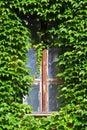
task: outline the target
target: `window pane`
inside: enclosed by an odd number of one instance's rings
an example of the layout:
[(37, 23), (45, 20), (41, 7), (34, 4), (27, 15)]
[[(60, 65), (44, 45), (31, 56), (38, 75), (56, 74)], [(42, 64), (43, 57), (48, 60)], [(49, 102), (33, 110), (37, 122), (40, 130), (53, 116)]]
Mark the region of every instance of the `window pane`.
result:
[[(33, 49), (30, 49), (27, 54), (28, 58), (27, 60), (27, 64), (26, 67), (31, 69), (30, 75), (33, 76), (35, 76), (35, 73), (37, 69), (37, 65), (36, 64), (37, 60), (37, 56), (35, 55), (37, 55), (37, 51)], [(40, 73), (38, 77), (39, 79), (40, 77)]]
[(58, 73), (58, 69), (56, 67), (56, 62), (57, 64), (56, 58), (57, 60), (58, 55), (60, 52), (61, 51), (55, 48), (51, 48), (49, 49), (48, 58), (48, 78), (55, 78)]
[(40, 85), (39, 87), (40, 83), (35, 83), (32, 88), (34, 89), (29, 92), (29, 97), (28, 95), (24, 97), (26, 98), (23, 99), (23, 103), (25, 104), (29, 104), (32, 108), (34, 111), (40, 111), (40, 93), (39, 95), (40, 89), (39, 91)]
[(58, 111), (58, 99), (57, 101), (58, 92), (57, 87), (58, 89), (58, 85), (54, 84), (50, 84), (49, 87), (48, 91), (49, 89), (49, 111)]

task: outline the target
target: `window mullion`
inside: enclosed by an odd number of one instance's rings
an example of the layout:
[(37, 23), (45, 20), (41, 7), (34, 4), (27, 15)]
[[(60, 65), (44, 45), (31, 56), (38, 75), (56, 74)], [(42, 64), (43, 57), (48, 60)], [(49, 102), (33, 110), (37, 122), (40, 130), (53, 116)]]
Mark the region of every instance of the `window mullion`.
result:
[(42, 64), (42, 110), (43, 112), (47, 112), (48, 110), (48, 81), (47, 83), (48, 79), (48, 51), (46, 48), (44, 51), (43, 49), (43, 53)]

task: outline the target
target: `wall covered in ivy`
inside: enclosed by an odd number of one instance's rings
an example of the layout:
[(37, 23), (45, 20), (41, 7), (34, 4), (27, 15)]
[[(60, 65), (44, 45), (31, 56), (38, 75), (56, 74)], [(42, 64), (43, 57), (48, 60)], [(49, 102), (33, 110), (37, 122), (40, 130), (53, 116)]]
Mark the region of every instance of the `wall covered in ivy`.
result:
[[(35, 129), (44, 130), (48, 130), (52, 129), (57, 130), (87, 130), (87, 57), (87, 1), (85, 0), (25, 0), (20, 1), (16, 0), (12, 1), (2, 0), (0, 3), (0, 130), (31, 130)], [(31, 112), (30, 106), (22, 105), (21, 102), (21, 98), (26, 95), (31, 86), (32, 78), (29, 74), (30, 70), (25, 67), (26, 63), (26, 53), (28, 49), (34, 46), (38, 51), (38, 63), (40, 63), (41, 57), (41, 52), (44, 48), (48, 48), (52, 46), (56, 46), (63, 50), (57, 61), (57, 68), (63, 67), (63, 70), (57, 76), (62, 79), (63, 79), (64, 83), (60, 86), (60, 90), (62, 93), (59, 98), (64, 98), (65, 107), (61, 107), (59, 113), (46, 118), (40, 118), (40, 119), (29, 116), (26, 117), (25, 114)], [(36, 21), (38, 26), (40, 22), (40, 24), (35, 31), (35, 34), (31, 31), (35, 26), (34, 21)], [(37, 36), (37, 40), (33, 39), (33, 35)]]

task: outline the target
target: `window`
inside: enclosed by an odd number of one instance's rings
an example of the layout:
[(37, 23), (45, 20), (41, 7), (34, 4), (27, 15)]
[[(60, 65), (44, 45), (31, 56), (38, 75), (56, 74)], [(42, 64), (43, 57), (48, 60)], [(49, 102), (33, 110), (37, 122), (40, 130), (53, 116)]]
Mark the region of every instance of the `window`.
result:
[[(56, 97), (58, 96), (58, 85), (62, 82), (56, 78), (56, 74), (58, 73), (58, 69), (56, 69), (56, 59), (60, 52), (57, 48), (50, 48), (49, 50), (45, 49), (44, 51), (43, 49), (43, 56), (41, 65), (40, 72), (38, 76), (39, 77), (34, 79), (33, 90), (29, 92), (29, 95), (25, 96), (24, 100), (23, 98), (23, 103), (31, 105), (34, 111), (39, 112), (47, 112), (58, 111), (58, 108), (59, 102)], [(33, 77), (37, 68), (37, 66), (35, 64), (37, 59), (35, 55), (36, 51), (32, 49), (28, 51), (28, 56), (29, 60), (27, 62), (27, 67), (31, 68), (32, 72), (31, 70), (31, 74)]]

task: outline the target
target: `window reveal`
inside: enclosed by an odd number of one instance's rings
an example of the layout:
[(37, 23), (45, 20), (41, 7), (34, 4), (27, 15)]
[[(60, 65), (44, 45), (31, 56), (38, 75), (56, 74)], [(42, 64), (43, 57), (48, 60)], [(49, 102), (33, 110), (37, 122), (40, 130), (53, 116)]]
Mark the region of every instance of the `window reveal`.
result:
[[(57, 90), (58, 86), (61, 82), (56, 77), (57, 72), (58, 74), (58, 69), (56, 69), (56, 59), (60, 52), (58, 49), (54, 48), (50, 48), (49, 50), (45, 49), (44, 51), (43, 49), (43, 56), (42, 60), (40, 73), (38, 77), (34, 80), (33, 89), (30, 93), (29, 91), (29, 95), (25, 96), (25, 99), (23, 99), (23, 102), (32, 106), (33, 110), (37, 112), (45, 112), (54, 111), (58, 111), (58, 104), (59, 104), (56, 98), (58, 96), (58, 92)], [(37, 67), (35, 65), (36, 61), (35, 52), (34, 50), (30, 50), (28, 53), (29, 62), (28, 60), (27, 64), (27, 68), (28, 67), (32, 69), (31, 75), (34, 76), (34, 74), (36, 70)]]

